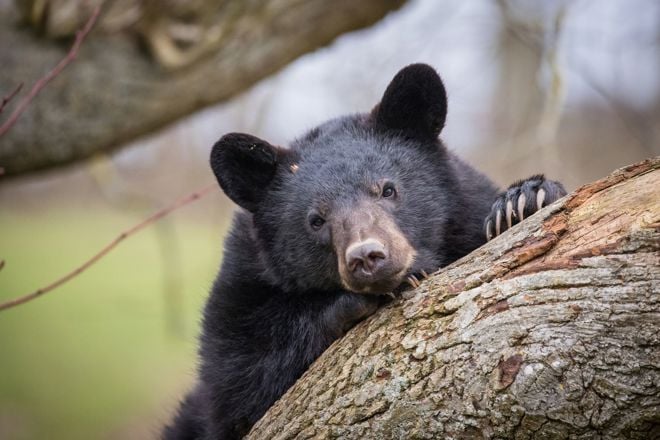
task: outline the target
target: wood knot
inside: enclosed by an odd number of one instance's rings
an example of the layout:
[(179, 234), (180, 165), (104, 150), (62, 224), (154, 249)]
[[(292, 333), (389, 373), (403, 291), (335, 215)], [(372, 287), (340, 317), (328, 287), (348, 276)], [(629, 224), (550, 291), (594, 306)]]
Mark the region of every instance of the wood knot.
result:
[(392, 375), (391, 371), (387, 369), (383, 368), (380, 368), (376, 371), (375, 376), (378, 379), (389, 379)]
[(507, 299), (502, 299), (491, 305), (482, 310), (477, 317), (476, 320), (477, 321), (490, 316), (509, 310), (509, 304)]
[(502, 390), (506, 388), (513, 383), (521, 366), (524, 358), (520, 354), (516, 354), (504, 360), (500, 361), (500, 362), (497, 368), (498, 373), (498, 377), (497, 390)]

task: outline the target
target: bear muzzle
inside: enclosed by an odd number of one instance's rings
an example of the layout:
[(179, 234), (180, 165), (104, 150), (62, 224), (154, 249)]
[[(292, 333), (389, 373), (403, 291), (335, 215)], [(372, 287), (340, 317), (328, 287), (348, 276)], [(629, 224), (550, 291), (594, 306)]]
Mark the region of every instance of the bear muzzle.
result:
[(357, 278), (378, 278), (380, 273), (387, 270), (390, 263), (388, 252), (384, 245), (380, 241), (370, 238), (365, 241), (354, 243), (347, 248), (345, 256), (348, 270)]
[(383, 210), (373, 206), (369, 207), (363, 205), (358, 209), (352, 210), (350, 214), (342, 220), (338, 235), (334, 233), (336, 240), (339, 236), (344, 238), (341, 243), (336, 243), (339, 270), (342, 283), (348, 290), (356, 293), (385, 294), (394, 290), (403, 282), (414, 260), (415, 254), (414, 250), (391, 217)]

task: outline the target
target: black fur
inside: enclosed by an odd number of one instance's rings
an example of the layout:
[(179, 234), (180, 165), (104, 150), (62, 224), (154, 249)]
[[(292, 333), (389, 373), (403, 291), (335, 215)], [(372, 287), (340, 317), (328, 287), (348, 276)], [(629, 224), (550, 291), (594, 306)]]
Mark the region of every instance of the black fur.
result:
[(395, 129), (407, 136), (433, 142), (436, 140), (445, 123), (447, 112), (447, 101), (446, 92), (439, 77), (433, 68), (424, 64), (413, 64), (402, 70), (395, 76), (386, 90), (380, 104), (374, 110), (376, 122), (383, 127), (390, 130)]
[[(238, 211), (225, 245), (224, 260), (204, 312), (200, 352), (199, 384), (183, 403), (174, 424), (164, 430), (164, 439), (239, 439), (333, 341), (342, 336), (353, 324), (374, 312), (383, 301), (381, 295), (356, 293), (346, 290), (346, 270), (341, 267), (344, 249), (341, 236), (365, 226), (358, 235), (377, 233), (369, 229), (389, 227), (401, 240), (384, 241), (390, 253), (402, 252), (412, 257), (405, 273), (387, 278), (401, 283), (407, 274), (436, 271), (486, 242), (482, 223), (498, 193), (492, 182), (448, 151), (437, 137), (445, 121), (447, 105), (444, 86), (432, 67), (412, 64), (397, 75), (372, 113), (348, 116), (324, 123), (293, 143), (289, 149), (280, 149), (250, 135), (232, 134), (223, 137), (214, 147), (210, 163), (224, 192), (245, 210)], [(356, 211), (372, 209), (391, 223), (355, 225)], [(384, 192), (384, 185), (390, 185), (397, 190)], [(385, 293), (376, 288), (370, 293)]]

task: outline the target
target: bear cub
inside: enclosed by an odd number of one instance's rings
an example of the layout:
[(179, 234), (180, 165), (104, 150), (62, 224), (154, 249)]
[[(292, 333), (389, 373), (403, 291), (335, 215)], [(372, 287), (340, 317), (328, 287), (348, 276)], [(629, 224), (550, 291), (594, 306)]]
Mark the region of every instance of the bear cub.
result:
[(516, 183), (500, 195), (491, 181), (450, 152), (438, 138), (447, 117), (447, 100), (444, 85), (434, 69), (421, 63), (404, 67), (389, 84), (379, 104), (369, 113), (346, 116), (323, 123), (283, 149), (248, 134), (231, 133), (222, 137), (212, 148), (210, 163), (221, 188), (240, 208), (225, 243), (223, 263), (204, 310), (198, 384), (183, 402), (173, 423), (164, 430), (163, 439), (240, 439), (267, 410), (332, 342), (339, 338), (356, 323), (373, 313), (392, 292), (397, 292), (405, 282), (412, 283), (463, 256), (565, 194), (562, 185), (538, 175)]

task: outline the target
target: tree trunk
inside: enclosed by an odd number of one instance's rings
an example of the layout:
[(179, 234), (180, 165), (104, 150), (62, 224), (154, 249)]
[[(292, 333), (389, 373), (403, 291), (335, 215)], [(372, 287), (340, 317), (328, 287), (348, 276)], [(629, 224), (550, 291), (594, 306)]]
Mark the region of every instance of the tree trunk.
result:
[[(0, 164), (8, 175), (65, 164), (117, 146), (160, 127), (205, 106), (225, 100), (281, 68), (299, 56), (326, 44), (342, 33), (373, 24), (387, 13), (403, 4), (405, 0), (319, 0), (223, 1), (206, 0), (194, 2), (173, 2), (185, 9), (198, 5), (200, 9), (178, 11), (182, 17), (168, 17), (172, 11), (158, 2), (144, 3), (151, 6), (135, 24), (119, 33), (97, 32), (85, 41), (76, 60), (42, 91), (15, 125), (0, 141)], [(0, 11), (0, 97), (10, 92), (21, 82), (32, 84), (66, 55), (68, 46), (39, 38), (31, 29), (19, 26), (11, 14)], [(72, 31), (77, 15), (62, 24), (47, 24), (42, 31), (49, 35), (60, 36)], [(112, 27), (102, 14), (99, 32)], [(40, 22), (54, 16), (45, 13), (35, 20)], [(191, 41), (179, 41), (188, 34)], [(191, 15), (200, 22), (190, 23)], [(142, 45), (134, 36), (141, 35)], [(136, 8), (144, 2), (134, 2)]]
[(618, 170), (609, 177), (583, 187), (435, 275), (349, 332), (346, 336), (332, 345), (254, 427), (248, 439), (331, 438), (354, 439), (374, 438), (485, 439), (660, 439), (660, 157)]

